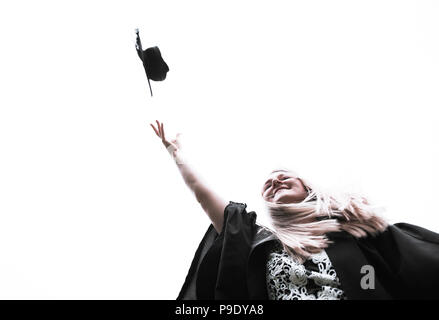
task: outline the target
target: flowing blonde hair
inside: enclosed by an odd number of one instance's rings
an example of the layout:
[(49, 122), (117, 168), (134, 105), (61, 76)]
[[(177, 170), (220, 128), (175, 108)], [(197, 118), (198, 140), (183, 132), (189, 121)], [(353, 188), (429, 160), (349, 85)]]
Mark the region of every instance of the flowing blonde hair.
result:
[(372, 206), (365, 197), (351, 193), (340, 193), (325, 191), (313, 185), (308, 181), (291, 170), (280, 168), (271, 172), (282, 171), (292, 173), (296, 178), (300, 179), (308, 192), (308, 196), (302, 202), (285, 204), (268, 202), (264, 200), (276, 235), (289, 255), (298, 262), (302, 263), (313, 254), (319, 252), (330, 244), (330, 240), (326, 237), (326, 233), (345, 231), (357, 238), (365, 237), (369, 235), (375, 235), (385, 230), (389, 224), (378, 214), (378, 207)]

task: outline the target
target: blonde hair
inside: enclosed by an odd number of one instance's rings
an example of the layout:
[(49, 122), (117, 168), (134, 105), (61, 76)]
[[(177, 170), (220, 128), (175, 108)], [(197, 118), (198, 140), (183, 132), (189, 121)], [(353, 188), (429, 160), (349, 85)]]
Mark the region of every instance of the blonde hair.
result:
[(319, 252), (331, 243), (327, 237), (325, 233), (345, 231), (357, 238), (365, 237), (369, 235), (375, 235), (385, 230), (389, 224), (378, 214), (377, 207), (371, 205), (365, 197), (351, 193), (340, 193), (325, 191), (315, 186), (292, 170), (282, 168), (271, 171), (285, 171), (293, 174), (300, 179), (308, 192), (308, 196), (303, 201), (296, 203), (273, 203), (264, 200), (276, 235), (289, 255), (298, 262), (302, 263), (313, 254)]

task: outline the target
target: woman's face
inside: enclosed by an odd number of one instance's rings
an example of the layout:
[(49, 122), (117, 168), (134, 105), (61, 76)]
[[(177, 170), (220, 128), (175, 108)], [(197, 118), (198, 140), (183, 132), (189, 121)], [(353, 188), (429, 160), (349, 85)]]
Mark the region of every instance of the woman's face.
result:
[(269, 202), (278, 203), (295, 203), (303, 201), (308, 195), (308, 193), (305, 187), (300, 179), (294, 176), (291, 172), (285, 171), (277, 171), (270, 174), (270, 175), (264, 184), (262, 190), (262, 195), (263, 199)]

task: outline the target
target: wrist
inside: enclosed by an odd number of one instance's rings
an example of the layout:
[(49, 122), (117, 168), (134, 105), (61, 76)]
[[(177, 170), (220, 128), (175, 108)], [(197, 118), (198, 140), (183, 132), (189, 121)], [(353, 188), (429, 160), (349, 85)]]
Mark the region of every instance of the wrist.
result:
[(176, 148), (174, 145), (170, 144), (166, 149), (171, 156), (173, 158), (177, 165), (186, 164), (187, 164), (187, 162), (186, 158), (182, 152), (181, 149)]
[(168, 145), (170, 146), (166, 147), (166, 148), (169, 154), (174, 158), (175, 158), (175, 156), (177, 149), (174, 145), (170, 144)]

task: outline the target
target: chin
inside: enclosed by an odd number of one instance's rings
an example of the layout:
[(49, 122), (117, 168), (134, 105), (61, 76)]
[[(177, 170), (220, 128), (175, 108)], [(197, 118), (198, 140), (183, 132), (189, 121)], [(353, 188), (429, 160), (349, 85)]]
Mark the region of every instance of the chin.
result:
[(282, 191), (279, 191), (279, 193), (275, 195), (274, 199), (281, 200), (287, 200), (291, 196), (288, 192), (284, 191), (280, 190)]
[(281, 203), (288, 203), (288, 201), (287, 197), (279, 197), (278, 199), (274, 199), (273, 198), (274, 202)]

